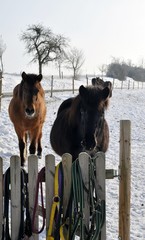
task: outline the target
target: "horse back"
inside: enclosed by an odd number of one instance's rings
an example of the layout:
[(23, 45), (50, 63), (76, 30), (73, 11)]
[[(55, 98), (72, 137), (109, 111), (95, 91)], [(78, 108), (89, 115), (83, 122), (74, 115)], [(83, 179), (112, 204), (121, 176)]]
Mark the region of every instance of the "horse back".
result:
[(67, 99), (62, 102), (58, 109), (57, 115), (62, 112), (62, 111), (67, 109), (70, 108), (74, 98), (73, 97), (68, 99)]

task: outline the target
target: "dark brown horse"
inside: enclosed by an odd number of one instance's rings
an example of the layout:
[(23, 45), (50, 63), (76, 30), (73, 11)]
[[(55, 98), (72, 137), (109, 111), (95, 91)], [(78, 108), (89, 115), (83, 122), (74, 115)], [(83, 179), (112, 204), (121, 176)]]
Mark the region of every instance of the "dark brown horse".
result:
[(18, 137), (20, 154), (21, 160), (21, 165), (23, 166), (25, 161), (25, 157), (27, 140), (27, 135), (29, 136), (30, 140), (30, 146), (29, 148), (30, 154), (35, 154), (35, 153), (37, 149), (37, 155), (41, 157), (42, 149), (41, 143), (42, 133), (42, 129), (46, 114), (46, 109), (44, 91), (41, 85), (42, 75), (28, 74), (27, 75), (24, 71), (22, 74), (22, 79), (21, 83), (16, 86), (13, 91), (13, 96), (10, 102), (9, 107), (9, 114), (10, 118), (14, 125), (15, 130)]
[(76, 97), (65, 100), (60, 106), (58, 110), (57, 116), (52, 127), (50, 135), (50, 141), (53, 149), (58, 155), (62, 156), (66, 152), (71, 154), (73, 158), (73, 162), (78, 156), (81, 151), (85, 151), (92, 155), (97, 151), (101, 151), (105, 152), (108, 148), (109, 138), (109, 129), (104, 114), (105, 110), (108, 106), (109, 98), (111, 94), (111, 89), (108, 87), (103, 88), (101, 85), (101, 87), (91, 86), (85, 87), (82, 85), (79, 89), (79, 93)]
[(109, 81), (105, 81), (102, 79), (98, 77), (94, 78), (92, 78), (92, 85), (102, 89), (106, 87), (108, 87), (110, 90), (110, 98), (112, 95), (112, 83)]

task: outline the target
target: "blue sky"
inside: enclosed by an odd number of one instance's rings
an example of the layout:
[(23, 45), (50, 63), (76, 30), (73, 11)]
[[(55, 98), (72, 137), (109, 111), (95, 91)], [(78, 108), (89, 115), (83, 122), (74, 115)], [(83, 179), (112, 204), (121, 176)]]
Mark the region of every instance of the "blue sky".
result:
[[(76, 47), (84, 52), (85, 60), (83, 68), (84, 73), (97, 73), (99, 67), (103, 64), (109, 64), (113, 57), (126, 61), (130, 58), (134, 64), (140, 64), (145, 57), (145, 0), (52, 0), (23, 0), (1, 0), (0, 29), (0, 33), (7, 47), (3, 56), (4, 66), (4, 70), (7, 72), (15, 72), (19, 73), (23, 71), (30, 72), (38, 72), (37, 64), (28, 64), (31, 60), (30, 56), (25, 53), (25, 47), (24, 42), (20, 41), (20, 36), (22, 32), (26, 30), (29, 25), (41, 23), (43, 26), (48, 27), (56, 34), (61, 34), (70, 39), (70, 43), (72, 47)], [(55, 74), (56, 70), (51, 64), (44, 68), (44, 74)]]

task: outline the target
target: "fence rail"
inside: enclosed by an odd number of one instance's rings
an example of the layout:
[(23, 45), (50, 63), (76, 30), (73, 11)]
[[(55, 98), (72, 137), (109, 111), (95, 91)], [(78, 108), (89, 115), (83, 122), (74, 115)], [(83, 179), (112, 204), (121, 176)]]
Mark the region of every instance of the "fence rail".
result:
[[(122, 82), (120, 79), (120, 81), (116, 79), (112, 79), (112, 81), (110, 80), (112, 83), (113, 89), (144, 89), (145, 87), (145, 82), (135, 81), (128, 80), (128, 81), (123, 80)], [(50, 82), (50, 86), (48, 90), (47, 88), (45, 91), (45, 93), (50, 93), (50, 97), (54, 96), (53, 95), (53, 93), (60, 92), (72, 92), (74, 95), (74, 92), (78, 91), (78, 86), (76, 89), (74, 79), (72, 79), (72, 88), (66, 88), (60, 89), (62, 88), (56, 88), (55, 83), (55, 81), (60, 81), (53, 78), (55, 77), (51, 76)], [(12, 97), (13, 93), (11, 92), (3, 92), (2, 89), (2, 77), (0, 77), (0, 104), (1, 102), (1, 98), (8, 97)], [(86, 85), (91, 84), (91, 79), (89, 79), (86, 75)]]

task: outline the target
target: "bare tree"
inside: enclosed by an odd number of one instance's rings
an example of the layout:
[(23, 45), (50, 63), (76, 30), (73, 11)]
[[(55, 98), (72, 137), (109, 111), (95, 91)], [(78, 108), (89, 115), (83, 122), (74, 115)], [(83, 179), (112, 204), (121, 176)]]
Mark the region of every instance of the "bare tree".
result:
[(22, 33), (21, 40), (23, 40), (25, 42), (26, 46), (26, 50), (28, 54), (32, 54), (33, 58), (32, 58), (31, 62), (38, 62), (39, 69), (39, 73), (42, 73), (42, 66), (48, 64), (48, 62), (53, 61), (55, 61), (61, 54), (61, 52), (63, 52), (65, 47), (67, 46), (67, 39), (61, 35), (56, 35), (52, 32), (50, 28), (45, 28), (40, 24), (36, 25), (32, 25), (28, 27), (26, 31)]
[(98, 68), (101, 73), (101, 77), (103, 78), (103, 76), (107, 69), (107, 66), (104, 64), (103, 64), (98, 67)]
[(71, 48), (70, 51), (69, 50), (66, 54), (66, 68), (73, 71), (73, 79), (77, 79), (80, 72), (80, 70), (81, 68), (84, 63), (85, 59), (84, 60), (84, 55), (82, 51), (83, 50), (80, 50), (74, 47), (75, 48)]
[(3, 63), (3, 53), (4, 53), (6, 49), (6, 45), (3, 41), (2, 36), (0, 36), (0, 58), (1, 70), (2, 74), (4, 70)]
[(61, 53), (56, 60), (56, 67), (58, 68), (59, 78), (63, 78), (62, 69), (63, 62), (64, 64), (66, 59), (65, 57), (65, 53), (63, 52), (61, 52)]

